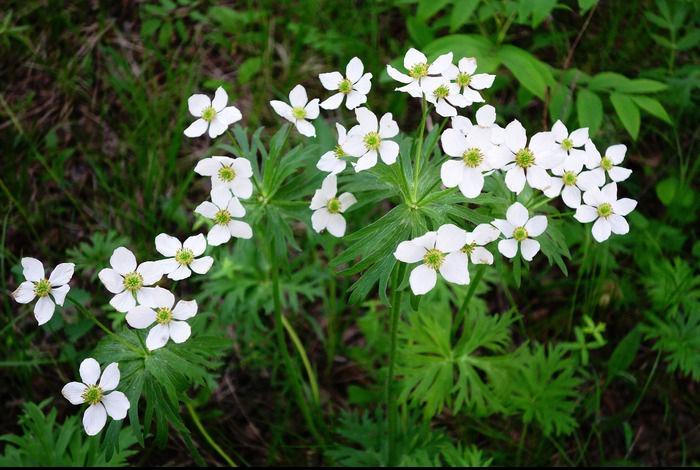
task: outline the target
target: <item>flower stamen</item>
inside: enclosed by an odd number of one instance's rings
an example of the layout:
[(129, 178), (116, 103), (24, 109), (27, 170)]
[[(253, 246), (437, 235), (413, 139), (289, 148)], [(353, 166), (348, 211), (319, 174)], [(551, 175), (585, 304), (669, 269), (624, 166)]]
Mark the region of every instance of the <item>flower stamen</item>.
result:
[(218, 175), (221, 180), (225, 182), (231, 182), (235, 178), (236, 174), (235, 170), (230, 166), (222, 166), (218, 171)]
[(132, 272), (125, 275), (123, 279), (123, 285), (125, 289), (130, 292), (134, 293), (143, 287), (143, 278), (141, 274), (137, 272)]
[(521, 168), (526, 169), (534, 165), (535, 161), (535, 157), (533, 152), (528, 148), (523, 148), (516, 153), (515, 158), (515, 164)]
[(81, 396), (85, 402), (91, 405), (95, 405), (101, 402), (103, 397), (103, 392), (102, 388), (96, 385), (88, 385), (84, 392), (81, 395)]
[(215, 224), (220, 225), (226, 225), (231, 221), (232, 217), (229, 211), (225, 209), (223, 209), (218, 211), (215, 215), (213, 219)]
[(203, 119), (207, 122), (211, 122), (216, 117), (217, 113), (215, 109), (211, 106), (209, 106), (203, 110), (201, 117)]
[(34, 291), (37, 297), (44, 297), (48, 296), (51, 290), (51, 286), (50, 282), (46, 279), (41, 279), (35, 283), (34, 287)]
[(437, 249), (434, 248), (427, 251), (423, 258), (424, 264), (434, 270), (438, 270), (441, 266), (443, 262), (445, 257), (444, 253)]
[(192, 250), (186, 248), (182, 248), (177, 251), (174, 258), (179, 264), (187, 266), (191, 264), (194, 260), (194, 256)]
[(462, 158), (464, 165), (470, 168), (476, 168), (481, 165), (484, 159), (484, 156), (480, 149), (475, 147), (467, 150), (462, 154)]
[(517, 241), (519, 242), (524, 240), (528, 238), (528, 233), (526, 229), (522, 226), (521, 226), (514, 228), (513, 234), (513, 238)]
[(606, 218), (612, 215), (612, 205), (609, 203), (601, 203), (597, 208), (598, 215), (603, 218)]
[(156, 309), (156, 322), (163, 325), (170, 323), (172, 319), (172, 313), (171, 309), (164, 307)]
[(373, 131), (366, 134), (363, 141), (368, 150), (374, 150), (374, 151), (378, 150), (381, 144), (381, 138), (378, 132)]

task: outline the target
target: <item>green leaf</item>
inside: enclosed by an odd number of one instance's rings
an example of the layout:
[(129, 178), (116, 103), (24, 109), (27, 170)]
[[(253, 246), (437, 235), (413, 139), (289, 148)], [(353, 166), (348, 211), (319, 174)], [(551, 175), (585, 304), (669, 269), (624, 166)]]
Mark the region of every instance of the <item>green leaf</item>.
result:
[(240, 84), (246, 83), (258, 73), (261, 67), (262, 63), (262, 58), (258, 57), (253, 57), (245, 60), (239, 67), (237, 77)]
[(589, 134), (593, 135), (599, 130), (602, 123), (603, 115), (603, 103), (599, 96), (595, 93), (586, 89), (580, 89), (577, 94), (576, 100), (576, 104), (579, 126), (589, 128)]
[(687, 34), (678, 41), (676, 45), (676, 49), (682, 51), (689, 50), (694, 48), (700, 44), (700, 29), (693, 29)]
[(671, 117), (668, 114), (661, 103), (656, 99), (650, 97), (644, 96), (633, 96), (635, 103), (641, 108), (650, 114), (668, 123), (669, 124), (673, 124)]
[(594, 6), (598, 1), (599, 0), (578, 0), (578, 4), (580, 9), (582, 13), (585, 12)]
[(655, 80), (645, 79), (631, 79), (615, 87), (617, 91), (625, 93), (654, 93), (666, 90), (669, 87), (664, 83)]
[(541, 99), (545, 99), (548, 77), (544, 76), (538, 60), (527, 51), (511, 45), (505, 45), (499, 49), (497, 55), (523, 87)]
[(420, 0), (418, 5), (417, 12), (417, 17), (423, 21), (427, 21), (429, 19), (446, 6), (451, 0)]
[(620, 120), (625, 128), (633, 139), (636, 140), (638, 136), (640, 125), (640, 112), (632, 97), (623, 94), (615, 93), (611, 93), (610, 98), (611, 102)]
[(620, 342), (615, 349), (610, 357), (608, 364), (608, 381), (619, 374), (626, 371), (630, 367), (636, 356), (640, 346), (642, 337), (642, 331), (638, 328), (633, 328)]
[(679, 185), (679, 181), (674, 177), (669, 177), (660, 181), (656, 184), (655, 189), (657, 196), (662, 203), (666, 206), (670, 205), (674, 199)]
[(449, 52), (453, 52), (455, 57), (476, 57), (478, 64), (478, 72), (484, 72), (489, 73), (495, 71), (498, 66), (501, 62), (495, 53), (495, 47), (488, 39), (478, 35), (455, 34), (442, 37), (433, 41), (425, 47), (423, 52), (430, 58), (436, 57), (440, 54)]
[(455, 32), (462, 26), (467, 23), (473, 14), (476, 8), (479, 4), (481, 0), (455, 0), (450, 17), (450, 32)]

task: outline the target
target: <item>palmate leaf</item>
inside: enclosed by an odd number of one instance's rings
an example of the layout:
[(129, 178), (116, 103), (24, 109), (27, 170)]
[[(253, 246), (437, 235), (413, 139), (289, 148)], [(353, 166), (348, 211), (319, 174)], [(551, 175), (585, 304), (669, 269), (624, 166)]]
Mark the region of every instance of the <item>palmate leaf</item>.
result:
[[(424, 304), (400, 329), (401, 346), (398, 362), (398, 373), (403, 376), (401, 399), (422, 408), (426, 417), (431, 417), (441, 412), (446, 405), (456, 412), (465, 407), (469, 412), (483, 416), (503, 409), (499, 393), (508, 387), (508, 378), (511, 371), (512, 355), (506, 351), (510, 343), (510, 326), (516, 318), (511, 314), (489, 315), (480, 310), (468, 309), (462, 328), (452, 328), (452, 310), (447, 306)], [(458, 331), (457, 336), (453, 336), (454, 330)]]
[(582, 381), (576, 375), (577, 361), (568, 355), (564, 347), (560, 345), (546, 347), (539, 345), (521, 348), (517, 363), (517, 373), (513, 378), (509, 394), (510, 405), (522, 414), (524, 423), (536, 422), (546, 436), (553, 434), (568, 434), (578, 425), (573, 416), (579, 399), (578, 388)]
[(665, 353), (668, 371), (673, 372), (679, 370), (685, 375), (696, 381), (700, 381), (700, 309), (697, 304), (694, 309), (678, 311), (674, 317), (664, 319), (652, 314), (648, 315), (649, 324), (644, 324), (640, 327), (646, 338), (655, 340), (653, 349)]
[(47, 414), (43, 411), (50, 399), (40, 404), (28, 403), (24, 404), (24, 412), (20, 419), (23, 435), (0, 435), (0, 441), (4, 441), (4, 448), (0, 458), (0, 467), (61, 467), (126, 466), (128, 457), (137, 453), (132, 448), (137, 442), (131, 429), (123, 429), (117, 433), (117, 451), (108, 456), (108, 451), (103, 444), (101, 436), (90, 437), (85, 434), (81, 421), (82, 417), (79, 412), (69, 415), (61, 425), (56, 422), (57, 412), (53, 407)]

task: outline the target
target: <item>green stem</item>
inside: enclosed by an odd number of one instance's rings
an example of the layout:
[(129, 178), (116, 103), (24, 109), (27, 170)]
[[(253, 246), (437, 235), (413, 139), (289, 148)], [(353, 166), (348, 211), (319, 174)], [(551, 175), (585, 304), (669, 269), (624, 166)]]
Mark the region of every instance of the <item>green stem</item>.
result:
[(530, 423), (524, 423), (523, 428), (519, 442), (516, 458), (516, 466), (520, 466), (521, 462), (522, 454), (525, 444), (525, 442), (527, 435), (529, 424)]
[(195, 425), (205, 439), (209, 444), (226, 462), (230, 467), (237, 467), (236, 463), (232, 460), (214, 440), (211, 436), (206, 430), (202, 424), (200, 419), (194, 407), (188, 402), (186, 402), (185, 405)]
[(484, 274), (486, 269), (486, 265), (480, 264), (477, 268), (476, 272), (473, 279), (471, 280), (469, 288), (457, 314), (457, 317), (455, 321), (455, 325), (459, 325), (467, 310), (469, 303), (475, 292)]
[(414, 157), (413, 187), (412, 189), (413, 201), (414, 203), (417, 199), (418, 185), (418, 176), (421, 168), (422, 150), (426, 122), (428, 111), (428, 105), (424, 97), (421, 102), (422, 114), (417, 145), (416, 146), (416, 153)]
[(389, 361), (387, 374), (385, 384), (385, 394), (388, 423), (387, 443), (388, 441), (388, 466), (395, 466), (397, 461), (396, 450), (397, 418), (398, 413), (397, 401), (395, 396), (392, 391), (397, 343), (397, 335), (402, 293), (399, 289), (399, 285), (404, 275), (406, 265), (402, 263), (392, 283), (392, 298), (390, 318), (390, 338)]
[(278, 348), (282, 355), (285, 368), (291, 376), (289, 377), (296, 400), (311, 433), (321, 444), (324, 440), (317, 430), (307, 402), (304, 396), (300, 385), (302, 381), (298, 371), (289, 354), (287, 347), (284, 330), (284, 321), (281, 303), (281, 296), (279, 284), (279, 270), (274, 253), (274, 242), (270, 239), (269, 252), (269, 259), (272, 282), (275, 326), (274, 326), (277, 343)]
[(320, 405), (320, 395), (317, 380), (313, 369), (303, 346), (298, 336), (293, 327), (289, 322), (283, 314), (281, 318), (286, 331), (296, 348), (301, 358), (303, 364), (308, 376), (313, 399), (316, 405)]
[(328, 378), (330, 376), (339, 338), (339, 324), (338, 311), (336, 301), (337, 292), (335, 274), (329, 269), (329, 283), (328, 308), (329, 313), (328, 326), (328, 340), (327, 361), (325, 373)]

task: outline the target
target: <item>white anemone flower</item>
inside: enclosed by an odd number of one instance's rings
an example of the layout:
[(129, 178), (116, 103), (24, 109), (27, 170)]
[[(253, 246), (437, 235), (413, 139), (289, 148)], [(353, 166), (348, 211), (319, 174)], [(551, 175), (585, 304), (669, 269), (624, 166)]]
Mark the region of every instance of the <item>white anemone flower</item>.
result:
[(559, 120), (557, 120), (550, 131), (556, 144), (553, 151), (553, 157), (563, 162), (554, 169), (568, 171), (576, 170), (580, 173), (582, 164), (587, 158), (587, 154), (583, 147), (589, 139), (589, 132), (588, 128), (581, 128), (569, 133), (567, 127)]
[(198, 274), (206, 274), (212, 266), (214, 259), (210, 256), (199, 257), (204, 253), (207, 245), (206, 240), (203, 234), (188, 237), (183, 244), (175, 237), (162, 233), (155, 237), (156, 250), (167, 259), (158, 261), (164, 275), (173, 280), (181, 280), (190, 277), (192, 271)]
[(495, 145), (502, 145), (504, 141), (504, 129), (496, 123), (496, 111), (494, 107), (490, 105), (483, 105), (476, 111), (475, 116), (476, 123), (474, 125), (470, 119), (464, 116), (454, 116), (451, 120), (451, 127), (458, 130), (464, 134), (480, 134), (489, 139)]
[(624, 144), (618, 144), (608, 147), (603, 157), (591, 140), (586, 143), (586, 149), (587, 157), (586, 166), (599, 183), (598, 186), (605, 184), (605, 175), (607, 174), (612, 182), (620, 182), (626, 180), (631, 175), (632, 170), (625, 168), (619, 166), (624, 159), (627, 148)]
[(149, 332), (146, 339), (146, 346), (150, 351), (162, 348), (171, 339), (178, 344), (186, 341), (191, 336), (191, 327), (186, 321), (196, 315), (198, 307), (195, 300), (186, 301), (182, 299), (175, 304), (175, 296), (169, 291), (156, 305), (148, 306), (138, 306), (128, 312), (126, 316), (126, 321), (132, 328), (141, 329), (149, 328), (153, 323), (157, 323)]
[(581, 196), (583, 192), (600, 186), (597, 175), (589, 171), (587, 172), (583, 171), (584, 157), (579, 154), (573, 154), (566, 157), (566, 162), (552, 169), (551, 185), (542, 191), (548, 198), (553, 198), (561, 194), (563, 202), (569, 207), (575, 209), (581, 204)]
[(167, 291), (161, 287), (150, 287), (160, 280), (163, 275), (159, 263), (154, 261), (143, 262), (137, 265), (137, 260), (133, 253), (125, 247), (117, 247), (110, 258), (111, 268), (105, 268), (100, 271), (98, 276), (108, 291), (115, 295), (109, 302), (117, 311), (124, 313), (139, 304), (149, 305), (157, 301)]
[(50, 274), (49, 279), (45, 278), (45, 272), (43, 264), (35, 258), (27, 257), (20, 259), (25, 279), (12, 294), (13, 298), (20, 304), (26, 304), (38, 297), (33, 313), (40, 326), (51, 320), (55, 310), (55, 304), (62, 306), (66, 296), (70, 289), (69, 282), (73, 276), (75, 264), (71, 263), (62, 263), (57, 265)]
[(222, 186), (227, 187), (237, 198), (246, 199), (252, 195), (253, 187), (251, 180), (253, 173), (250, 161), (245, 158), (239, 157), (234, 159), (226, 156), (213, 156), (199, 161), (195, 167), (194, 171), (199, 175), (211, 177), (212, 184), (212, 188)]
[(489, 224), (478, 224), (472, 232), (466, 232), (466, 242), (461, 251), (467, 255), (473, 264), (493, 264), (494, 260), (492, 253), (484, 247), (486, 245), (494, 241), (499, 237), (500, 233), (499, 229)]
[(213, 101), (207, 95), (201, 94), (193, 94), (188, 100), (188, 105), (189, 111), (193, 116), (198, 118), (195, 122), (185, 129), (184, 134), (188, 137), (192, 138), (202, 136), (208, 129), (209, 137), (215, 138), (224, 133), (230, 125), (242, 119), (242, 113), (234, 106), (226, 106), (228, 101), (228, 95), (222, 87), (217, 87)]
[(88, 404), (83, 416), (82, 422), (85, 432), (90, 436), (96, 435), (104, 428), (108, 415), (115, 420), (121, 420), (125, 418), (130, 407), (129, 401), (125, 394), (115, 390), (120, 382), (120, 372), (117, 362), (110, 363), (102, 372), (98, 362), (92, 358), (87, 358), (81, 362), (79, 369), (80, 378), (82, 382), (71, 382), (65, 385), (60, 393), (73, 405)]
[(234, 197), (228, 189), (224, 187), (217, 187), (211, 190), (210, 196), (212, 201), (205, 201), (195, 208), (195, 212), (213, 221), (214, 223), (207, 236), (207, 243), (212, 246), (217, 246), (226, 243), (233, 237), (245, 239), (252, 238), (252, 227), (247, 223), (236, 219), (245, 216), (246, 212), (238, 198)]
[(355, 110), (357, 120), (359, 124), (351, 128), (344, 143), (341, 148), (346, 153), (354, 157), (358, 157), (358, 161), (353, 165), (356, 173), (376, 166), (378, 155), (384, 163), (388, 165), (395, 163), (399, 153), (399, 144), (390, 140), (398, 134), (399, 128), (391, 113), (385, 113), (378, 122), (375, 113), (364, 107)]
[(371, 88), (372, 73), (364, 73), (364, 67), (362, 62), (359, 58), (353, 57), (346, 66), (346, 73), (344, 77), (340, 72), (323, 73), (318, 76), (324, 88), (330, 91), (336, 91), (338, 92), (320, 103), (320, 107), (327, 110), (337, 109), (341, 105), (344, 98), (346, 107), (351, 110), (366, 102), (368, 94)]
[(390, 65), (387, 65), (387, 73), (391, 78), (405, 84), (395, 90), (407, 93), (413, 97), (418, 98), (422, 97), (424, 92), (423, 85), (423, 80), (429, 76), (438, 76), (443, 74), (451, 64), (453, 56), (451, 52), (441, 55), (433, 63), (428, 63), (427, 57), (421, 52), (411, 47), (406, 53), (404, 57), (403, 64), (407, 74), (401, 72)]
[(599, 188), (593, 188), (585, 192), (583, 196), (584, 203), (577, 208), (575, 218), (582, 223), (589, 223), (595, 221), (592, 228), (592, 234), (596, 241), (602, 242), (608, 239), (611, 233), (623, 235), (629, 232), (629, 225), (624, 217), (633, 211), (638, 202), (629, 198), (617, 199), (617, 184), (613, 182)]
[(347, 138), (347, 132), (344, 126), (339, 123), (336, 123), (336, 127), (338, 135), (337, 145), (334, 149), (327, 152), (322, 155), (317, 163), (316, 167), (321, 171), (328, 173), (335, 174), (341, 173), (345, 169), (347, 164), (343, 157), (347, 156), (342, 148)]
[(294, 124), (298, 131), (303, 135), (309, 137), (316, 137), (316, 130), (309, 120), (315, 120), (319, 115), (319, 100), (317, 97), (309, 102), (305, 88), (301, 85), (297, 85), (289, 92), (289, 104), (278, 100), (271, 100), (270, 104), (278, 115)]
[(547, 188), (551, 183), (551, 178), (546, 170), (552, 168), (560, 162), (552, 156), (555, 144), (550, 132), (540, 132), (532, 136), (528, 144), (527, 140), (526, 131), (518, 120), (514, 120), (506, 126), (504, 133), (504, 145), (510, 152), (509, 160), (512, 161), (503, 169), (507, 170), (505, 180), (506, 186), (517, 195), (523, 190), (526, 182), (533, 188), (542, 190)]
[(517, 202), (509, 207), (506, 213), (506, 220), (498, 219), (492, 221), (492, 224), (499, 229), (505, 238), (498, 243), (498, 249), (500, 253), (508, 258), (514, 258), (517, 253), (519, 246), (522, 257), (527, 261), (531, 261), (540, 249), (540, 243), (532, 238), (541, 235), (546, 230), (547, 224), (547, 220), (545, 216), (541, 215), (530, 218), (528, 211), (521, 203)]
[(469, 284), (468, 255), (461, 250), (467, 242), (466, 231), (452, 224), (445, 224), (438, 228), (412, 240), (400, 242), (393, 254), (397, 260), (407, 263), (423, 262), (411, 271), (409, 281), (412, 291), (416, 295), (421, 295), (430, 291), (436, 284), (438, 270), (446, 281), (460, 285)]
[(458, 88), (467, 101), (467, 106), (480, 102), (485, 102), (479, 91), (490, 88), (495, 78), (495, 75), (483, 73), (475, 74), (477, 67), (477, 62), (475, 58), (463, 58), (459, 60), (458, 65), (451, 64), (443, 74), (447, 78), (455, 81)]
[(423, 80), (423, 87), (427, 101), (435, 105), (435, 110), (440, 116), (447, 117), (457, 116), (457, 111), (455, 107), (463, 108), (469, 104), (467, 100), (459, 91), (459, 87), (453, 82), (446, 78), (442, 77), (425, 77)]
[(463, 195), (467, 198), (475, 198), (481, 193), (484, 183), (484, 175), (493, 170), (492, 157), (498, 159), (498, 149), (484, 135), (470, 134), (466, 136), (456, 129), (448, 128), (441, 134), (441, 144), (444, 152), (452, 158), (444, 162), (441, 167), (441, 178), (444, 185), (449, 188), (458, 187)]
[(335, 237), (341, 237), (345, 234), (346, 228), (346, 222), (342, 214), (351, 206), (357, 202), (355, 196), (348, 192), (346, 192), (337, 197), (337, 177), (333, 174), (329, 174), (324, 180), (320, 189), (316, 190), (309, 208), (314, 211), (311, 217), (312, 225), (313, 229), (319, 234), (325, 229)]

